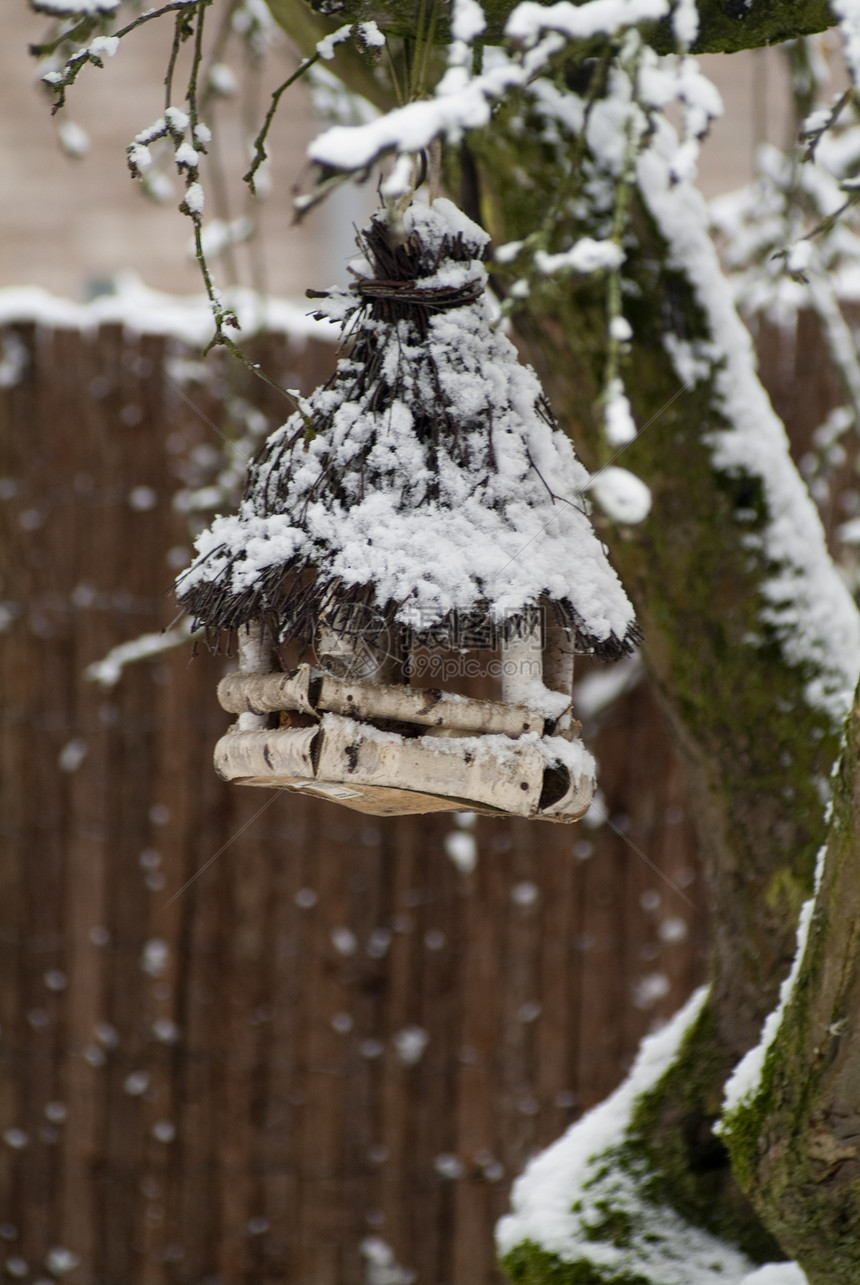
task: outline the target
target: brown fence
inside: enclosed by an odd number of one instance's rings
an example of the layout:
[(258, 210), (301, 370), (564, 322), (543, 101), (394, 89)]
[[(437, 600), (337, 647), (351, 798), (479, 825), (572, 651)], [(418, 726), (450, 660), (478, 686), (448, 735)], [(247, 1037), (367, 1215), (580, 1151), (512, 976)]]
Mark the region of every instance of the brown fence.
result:
[[(106, 328), (90, 333), (20, 324), (0, 333), (13, 360), (0, 365), (0, 520), (4, 526), (0, 650), (3, 692), (0, 1030), (0, 1269), (23, 1281), (64, 1274), (75, 1285), (398, 1285), (481, 1285), (497, 1281), (492, 1232), (522, 1164), (618, 1082), (643, 1033), (680, 1004), (704, 974), (705, 902), (679, 768), (646, 685), (640, 682), (588, 727), (610, 824), (568, 827), (481, 818), (472, 831), (450, 816), (376, 820), (308, 799), (226, 787), (211, 771), (211, 746), (227, 722), (214, 697), (225, 659), (181, 650), (135, 665), (108, 691), (83, 679), (84, 669), (117, 644), (171, 622), (170, 584), (189, 535), (170, 501), (183, 474), (214, 445), (238, 376), (221, 367), (207, 381), (176, 382), (176, 341)], [(308, 388), (331, 360), (330, 350), (271, 338), (263, 354), (270, 370)], [(465, 874), (451, 858), (475, 840), (478, 864)], [(266, 392), (263, 404), (272, 426), (281, 410)]]

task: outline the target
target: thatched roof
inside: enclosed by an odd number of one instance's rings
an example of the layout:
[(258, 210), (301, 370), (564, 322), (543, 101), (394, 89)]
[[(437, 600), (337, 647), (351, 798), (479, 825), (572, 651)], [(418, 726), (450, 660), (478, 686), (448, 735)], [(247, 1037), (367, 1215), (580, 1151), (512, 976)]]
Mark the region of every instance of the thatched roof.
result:
[(326, 295), (325, 313), (338, 319), (350, 344), (333, 377), (269, 439), (251, 465), (245, 497), (236, 516), (218, 518), (197, 541), (198, 556), (178, 582), (179, 601), (210, 631), (234, 628), (262, 616), (279, 638), (312, 639), (320, 614), (339, 604), (361, 603), (420, 637), (433, 634), (457, 613), (486, 613), (495, 621), (509, 619), (548, 598), (576, 629), (578, 649), (609, 657), (628, 651), (638, 635), (631, 606), (588, 519), (584, 494), (589, 476), (557, 427), (533, 370), (520, 364), (514, 347), (497, 326), (483, 265), (488, 237), (447, 200), (411, 206), (397, 230), (381, 212), (358, 240), (364, 257), (352, 266), (355, 279), (348, 293)]

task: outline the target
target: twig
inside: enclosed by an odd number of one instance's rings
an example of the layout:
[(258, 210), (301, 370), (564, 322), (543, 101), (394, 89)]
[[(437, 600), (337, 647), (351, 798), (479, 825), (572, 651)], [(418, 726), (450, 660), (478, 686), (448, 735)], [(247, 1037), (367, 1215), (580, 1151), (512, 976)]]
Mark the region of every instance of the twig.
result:
[(171, 105), (173, 93), (173, 79), (177, 60), (180, 49), (185, 40), (192, 34), (192, 29), (189, 25), (188, 18), (184, 12), (180, 11), (177, 15), (175, 25), (174, 36), (164, 81), (165, 89), (165, 110)]
[(250, 169), (243, 177), (243, 181), (247, 182), (252, 192), (256, 193), (255, 180), (256, 173), (267, 158), (265, 143), (273, 120), (283, 93), (305, 73), (321, 56), (318, 50), (303, 61), (299, 66), (272, 94), (272, 99), (263, 124), (254, 142), (254, 155)]
[(844, 91), (831, 110), (824, 124), (819, 128), (802, 137), (808, 140), (806, 149), (801, 159), (805, 162), (814, 160), (815, 152), (822, 136), (833, 128), (842, 112), (849, 103), (856, 102), (857, 92), (853, 84)]

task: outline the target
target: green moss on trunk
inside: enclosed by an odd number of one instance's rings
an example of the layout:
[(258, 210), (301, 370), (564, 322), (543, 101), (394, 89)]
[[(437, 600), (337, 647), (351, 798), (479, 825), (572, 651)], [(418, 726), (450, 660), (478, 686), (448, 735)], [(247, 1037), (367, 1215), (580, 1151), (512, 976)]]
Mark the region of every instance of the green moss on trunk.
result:
[(811, 1285), (855, 1285), (860, 1276), (860, 1024), (860, 915), (856, 876), (860, 863), (860, 706), (856, 706), (849, 723), (844, 752), (835, 782), (833, 818), (824, 873), (798, 978), (775, 1040), (766, 1057), (757, 1093), (731, 1115), (728, 1139), (734, 1168), (759, 1210), (788, 1250), (799, 1258)]
[(513, 1285), (654, 1285), (648, 1279), (639, 1274), (621, 1273), (597, 1267), (594, 1263), (583, 1259), (571, 1262), (564, 1261), (532, 1242), (526, 1240), (502, 1259), (502, 1264)]

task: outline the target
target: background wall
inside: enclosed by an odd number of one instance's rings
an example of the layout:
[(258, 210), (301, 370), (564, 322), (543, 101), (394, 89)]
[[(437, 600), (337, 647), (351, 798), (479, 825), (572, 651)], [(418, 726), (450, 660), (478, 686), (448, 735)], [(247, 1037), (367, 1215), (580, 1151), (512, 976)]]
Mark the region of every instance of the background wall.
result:
[[(131, 36), (102, 71), (89, 67), (70, 92), (66, 110), (52, 119), (49, 99), (38, 86), (36, 64), (26, 53), (27, 44), (42, 39), (46, 24), (20, 0), (7, 0), (0, 46), (0, 205), (0, 285), (36, 284), (78, 299), (120, 270), (133, 269), (152, 287), (184, 293), (200, 290), (197, 268), (189, 258), (190, 223), (175, 212), (179, 198), (164, 207), (147, 200), (128, 176), (124, 151), (135, 135), (163, 111), (163, 76), (171, 35), (169, 23), (154, 23)], [(291, 193), (305, 178), (305, 147), (320, 125), (300, 83), (286, 94), (272, 134), (272, 192), (256, 209), (264, 230), (263, 280), (271, 294), (302, 295), (308, 284), (323, 285), (340, 273), (351, 248), (351, 228), (374, 203), (374, 192), (346, 188), (298, 227), (292, 224)], [(773, 48), (729, 57), (715, 55), (700, 60), (723, 94), (726, 111), (705, 147), (701, 178), (707, 195), (737, 187), (750, 179), (757, 140), (783, 141), (785, 127), (781, 57)], [(298, 62), (283, 36), (276, 36), (268, 62), (255, 82), (248, 108), (254, 121), (259, 121), (272, 91)], [(241, 180), (247, 153), (241, 130), (231, 125), (225, 134), (224, 163), (231, 191), (230, 212), (233, 218), (244, 212)], [(92, 140), (90, 154), (76, 161), (63, 153), (57, 141), (57, 128), (66, 119), (78, 123)], [(236, 113), (233, 105), (221, 104), (217, 115), (229, 121)]]

